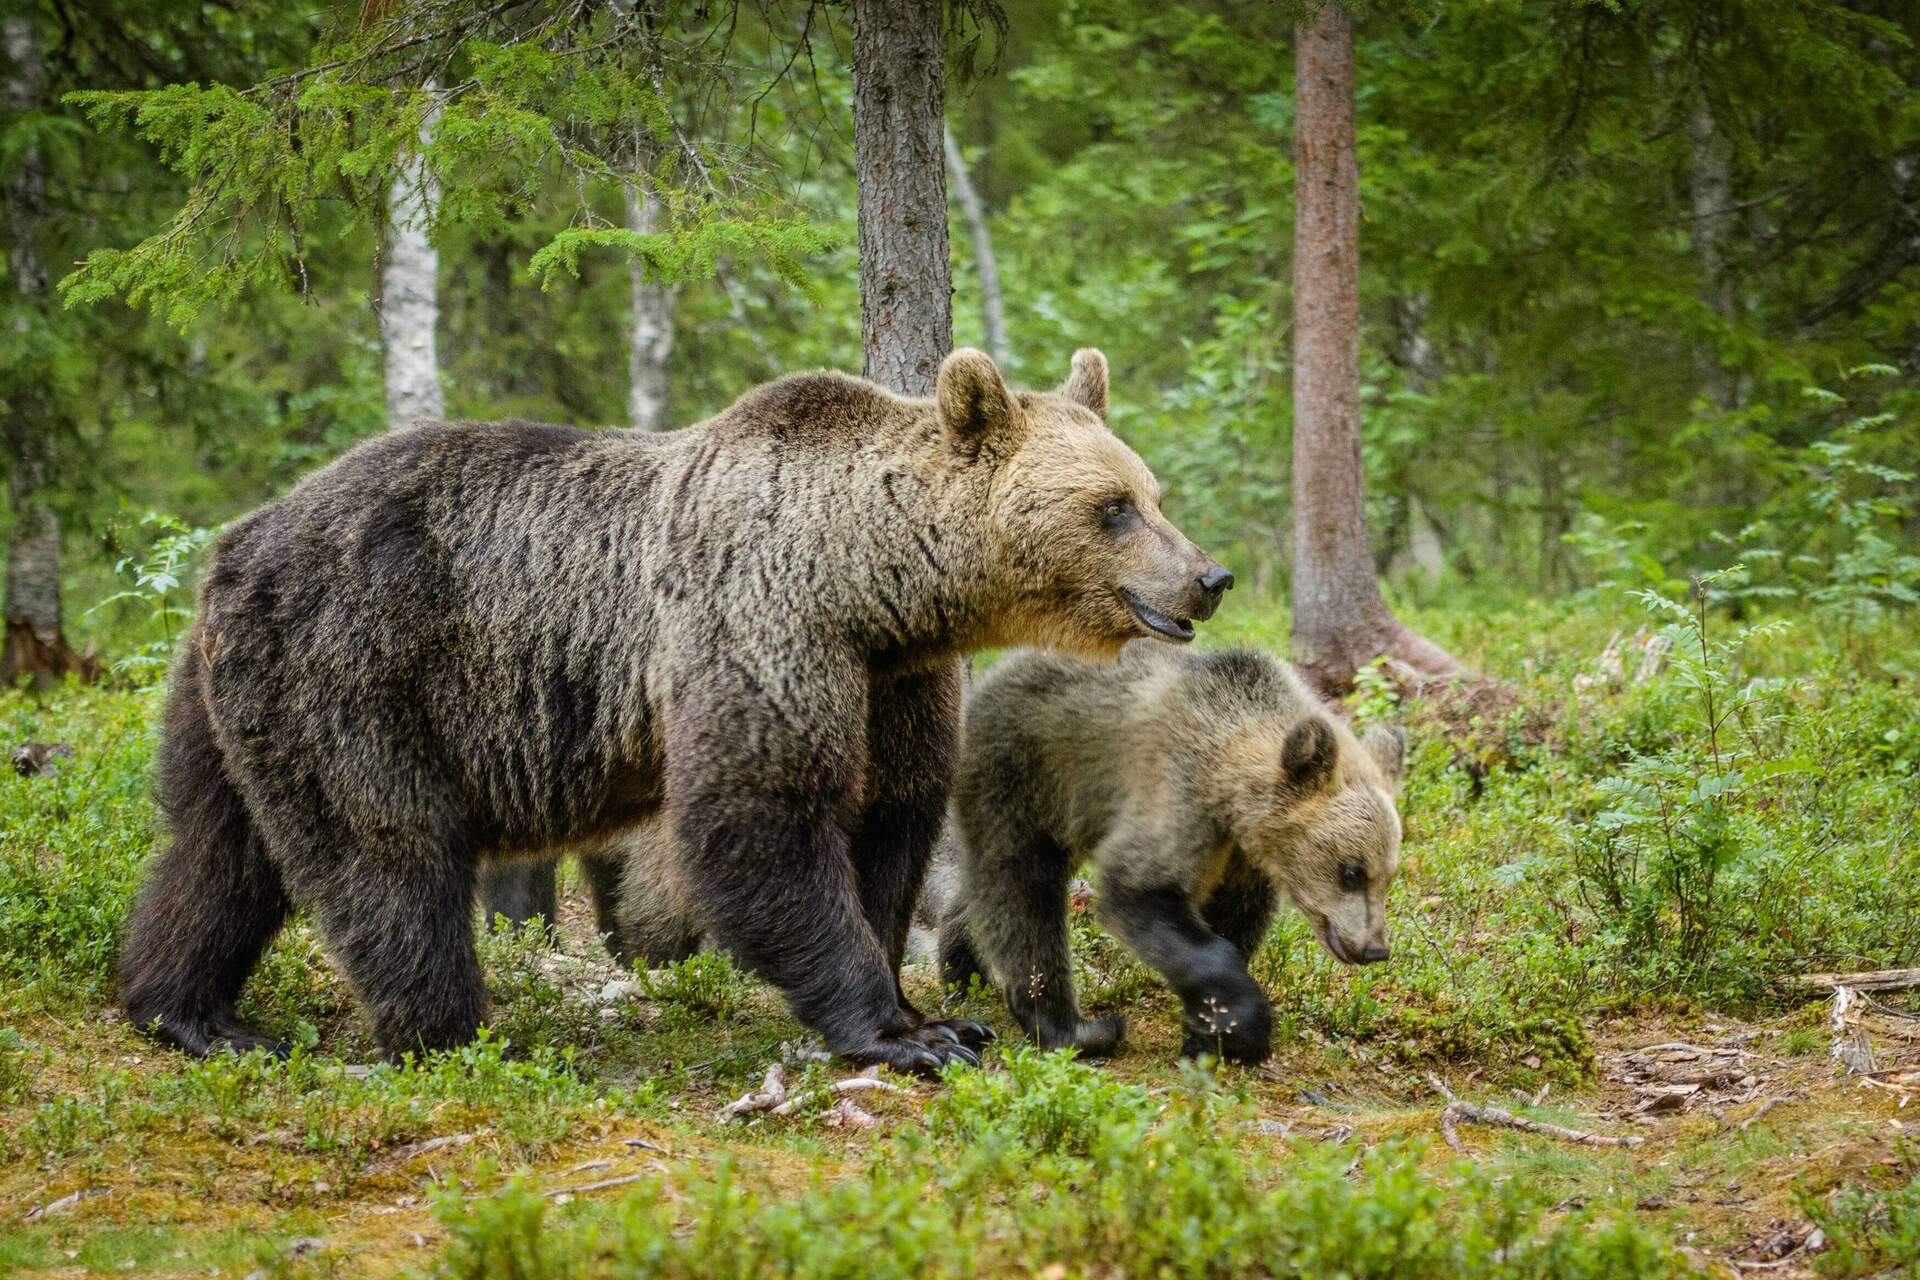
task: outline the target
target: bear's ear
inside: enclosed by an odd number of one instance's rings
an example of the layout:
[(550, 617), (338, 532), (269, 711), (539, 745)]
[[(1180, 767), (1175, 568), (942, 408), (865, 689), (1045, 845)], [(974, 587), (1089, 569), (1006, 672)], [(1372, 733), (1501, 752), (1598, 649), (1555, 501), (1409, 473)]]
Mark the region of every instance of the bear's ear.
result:
[(1332, 727), (1318, 716), (1309, 716), (1288, 733), (1281, 752), (1281, 764), (1286, 783), (1301, 789), (1314, 789), (1331, 782), (1338, 753), (1338, 744)]
[(1010, 437), (1019, 422), (1020, 412), (996, 365), (986, 353), (972, 348), (958, 348), (945, 358), (937, 374), (936, 401), (948, 433), (970, 453), (993, 441)]
[(1361, 744), (1371, 755), (1394, 791), (1398, 790), (1404, 774), (1407, 739), (1405, 730), (1399, 725), (1371, 727), (1361, 738)]
[(1075, 353), (1068, 377), (1059, 389), (1061, 394), (1091, 410), (1104, 422), (1107, 418), (1109, 373), (1107, 360), (1100, 350), (1093, 348), (1082, 348)]

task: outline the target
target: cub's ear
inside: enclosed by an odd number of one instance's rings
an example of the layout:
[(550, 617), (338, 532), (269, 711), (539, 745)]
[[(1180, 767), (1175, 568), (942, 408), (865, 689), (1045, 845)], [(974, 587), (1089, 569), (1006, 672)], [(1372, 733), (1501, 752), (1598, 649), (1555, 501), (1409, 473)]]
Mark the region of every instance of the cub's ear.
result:
[(1101, 351), (1091, 347), (1079, 349), (1074, 355), (1069, 375), (1060, 388), (1060, 393), (1094, 412), (1103, 422), (1107, 420), (1109, 375), (1108, 362)]
[(946, 357), (937, 373), (936, 401), (948, 434), (971, 454), (990, 444), (1011, 438), (1021, 419), (1020, 411), (993, 360), (984, 352), (970, 348), (958, 348)]
[(1319, 787), (1331, 782), (1338, 753), (1337, 739), (1330, 725), (1317, 716), (1309, 716), (1288, 733), (1281, 752), (1281, 766), (1286, 781), (1294, 787), (1306, 789)]
[(1407, 736), (1404, 728), (1396, 725), (1372, 727), (1362, 736), (1361, 743), (1377, 764), (1391, 787), (1397, 792), (1404, 776)]

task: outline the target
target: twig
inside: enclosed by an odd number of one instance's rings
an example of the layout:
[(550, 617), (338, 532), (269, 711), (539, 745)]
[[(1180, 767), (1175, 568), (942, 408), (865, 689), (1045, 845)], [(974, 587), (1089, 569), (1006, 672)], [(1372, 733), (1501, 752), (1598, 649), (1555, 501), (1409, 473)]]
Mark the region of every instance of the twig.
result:
[(1767, 1099), (1750, 1115), (1738, 1124), (1739, 1132), (1746, 1132), (1773, 1109), (1788, 1099), (1781, 1096), (1775, 1096)]
[(419, 1156), (448, 1147), (461, 1146), (471, 1142), (477, 1135), (472, 1132), (440, 1136), (416, 1142), (396, 1149), (369, 1162), (359, 1172), (364, 1176), (403, 1164)]
[(1520, 1117), (1501, 1109), (1456, 1101), (1449, 1104), (1442, 1114), (1443, 1133), (1448, 1129), (1448, 1118), (1517, 1129), (1584, 1145), (1600, 1147), (1634, 1147), (1644, 1142), (1641, 1136), (1614, 1137), (1573, 1129)]
[(1639, 1145), (1645, 1140), (1638, 1136), (1615, 1137), (1587, 1132), (1521, 1117), (1499, 1108), (1476, 1105), (1459, 1100), (1438, 1076), (1429, 1074), (1427, 1081), (1449, 1101), (1439, 1117), (1443, 1137), (1456, 1152), (1465, 1152), (1455, 1127), (1461, 1121), (1512, 1128), (1589, 1146), (1604, 1147), (1630, 1147)]
[(548, 1198), (585, 1193), (640, 1182), (656, 1175), (653, 1170), (596, 1181), (575, 1187), (553, 1189), (544, 1194)]
[(46, 1215), (63, 1212), (88, 1199), (110, 1194), (110, 1188), (91, 1188), (74, 1192), (32, 1210), (25, 1217), (25, 1222), (33, 1222)]

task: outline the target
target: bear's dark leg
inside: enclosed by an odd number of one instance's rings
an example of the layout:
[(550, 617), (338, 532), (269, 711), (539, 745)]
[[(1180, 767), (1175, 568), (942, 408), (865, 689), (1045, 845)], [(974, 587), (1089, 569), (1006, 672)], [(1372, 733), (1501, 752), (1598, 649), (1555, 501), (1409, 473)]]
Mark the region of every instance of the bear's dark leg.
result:
[(1208, 927), (1179, 888), (1169, 885), (1139, 887), (1109, 879), (1101, 884), (1100, 911), (1111, 927), (1146, 963), (1162, 974), (1182, 1001), (1187, 1035), (1183, 1051), (1188, 1057), (1211, 1051), (1230, 1061), (1259, 1062), (1270, 1053), (1271, 1009), (1267, 996), (1249, 975), (1240, 949)]
[(390, 1060), (404, 1053), (452, 1048), (471, 1040), (485, 1015), (485, 990), (474, 946), (471, 905), (475, 874), (473, 863), (423, 840), (397, 838), (394, 846), (371, 852), (348, 845), (341, 832), (339, 865), (331, 892), (300, 893), (315, 906), (332, 955), (342, 965), (371, 1016), (377, 1042)]
[(536, 917), (542, 918), (549, 932), (554, 929), (557, 917), (557, 879), (558, 859), (504, 861), (487, 867), (482, 876), (483, 920), (489, 928), (497, 916), (503, 916), (517, 929)]
[(1276, 897), (1272, 881), (1243, 858), (1236, 854), (1231, 860), (1225, 877), (1208, 898), (1200, 913), (1206, 925), (1240, 950), (1244, 961), (1250, 962), (1266, 938), (1275, 911)]
[(258, 958), (285, 920), (290, 907), (278, 871), (266, 856), (261, 838), (225, 769), (200, 692), (198, 659), (190, 654), (177, 668), (166, 712), (156, 791), (171, 832), (171, 845), (150, 870), (128, 921), (119, 964), (120, 999), (132, 1024), (197, 1056), (222, 1047), (242, 1052), (257, 1047), (283, 1053), (280, 1042), (240, 1025), (233, 1007)]
[[(685, 873), (717, 940), (735, 959), (781, 989), (796, 1016), (824, 1036), (830, 1047), (853, 1061), (935, 1072), (947, 1061), (978, 1062), (944, 1025), (926, 1023), (902, 1004), (888, 949), (867, 919), (849, 849), (847, 823), (865, 764), (865, 672), (849, 663), (814, 673), (818, 688), (793, 679), (779, 688), (779, 703), (738, 666), (721, 661), (705, 682), (676, 690), (666, 748), (668, 808)], [(828, 667), (832, 652), (804, 645), (782, 649)], [(723, 656), (736, 646), (723, 636), (707, 647)]]
[[(957, 660), (935, 671), (875, 681), (870, 689), (864, 812), (849, 847), (864, 915), (887, 951), (901, 1007), (918, 1016), (898, 981), (913, 912), (935, 844), (939, 841), (951, 781), (959, 708), (961, 664)], [(990, 1029), (968, 1019), (938, 1020), (970, 1047), (977, 1048), (994, 1038)]]

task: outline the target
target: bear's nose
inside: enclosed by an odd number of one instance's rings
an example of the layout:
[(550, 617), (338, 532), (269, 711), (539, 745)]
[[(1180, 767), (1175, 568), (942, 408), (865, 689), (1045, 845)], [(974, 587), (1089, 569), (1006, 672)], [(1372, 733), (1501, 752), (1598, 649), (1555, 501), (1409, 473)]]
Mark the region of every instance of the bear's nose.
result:
[(1364, 949), (1359, 958), (1361, 963), (1366, 964), (1383, 962), (1389, 959), (1391, 954), (1390, 947), (1384, 944), (1371, 944)]
[(1234, 578), (1231, 572), (1220, 565), (1216, 565), (1198, 579), (1199, 586), (1210, 595), (1216, 596), (1233, 586)]

